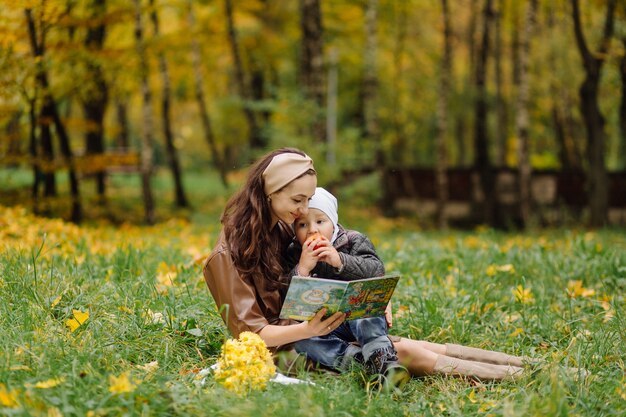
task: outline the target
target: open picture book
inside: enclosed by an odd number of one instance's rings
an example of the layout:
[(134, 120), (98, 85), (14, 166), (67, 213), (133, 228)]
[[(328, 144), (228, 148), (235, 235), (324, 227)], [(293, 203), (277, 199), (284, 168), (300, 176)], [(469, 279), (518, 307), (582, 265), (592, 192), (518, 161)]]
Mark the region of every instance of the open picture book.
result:
[(329, 316), (338, 311), (346, 312), (346, 320), (351, 320), (370, 317), (383, 316), (387, 305), (394, 291), (400, 275), (394, 274), (385, 276), (349, 281), (342, 281), (329, 279), (297, 276), (292, 278), (280, 315), (280, 319), (291, 319), (303, 321), (310, 320), (323, 306), (328, 309), (326, 316)]

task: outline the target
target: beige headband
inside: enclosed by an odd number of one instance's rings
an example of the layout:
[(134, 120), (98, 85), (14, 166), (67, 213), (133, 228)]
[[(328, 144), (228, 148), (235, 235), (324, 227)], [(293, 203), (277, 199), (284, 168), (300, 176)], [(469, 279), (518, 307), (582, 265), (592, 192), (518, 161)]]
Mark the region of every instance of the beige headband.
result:
[(264, 171), (262, 175), (265, 183), (264, 188), (265, 195), (268, 196), (284, 187), (292, 181), (308, 171), (309, 169), (314, 170), (313, 162), (311, 158), (306, 155), (302, 155), (289, 152), (291, 153), (282, 153), (275, 156)]

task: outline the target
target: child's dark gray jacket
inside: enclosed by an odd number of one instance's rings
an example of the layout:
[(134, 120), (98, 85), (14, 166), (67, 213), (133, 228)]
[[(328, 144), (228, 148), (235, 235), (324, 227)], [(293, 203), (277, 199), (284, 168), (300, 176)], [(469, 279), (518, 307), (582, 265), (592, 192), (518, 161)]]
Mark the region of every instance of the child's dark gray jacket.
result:
[[(385, 273), (383, 262), (376, 253), (374, 246), (368, 237), (356, 231), (344, 229), (340, 224), (337, 238), (333, 245), (339, 254), (343, 265), (342, 269), (338, 269), (324, 262), (319, 262), (311, 272), (311, 276), (349, 281), (359, 279), (381, 276)], [(287, 260), (290, 270), (291, 268), (290, 277), (296, 275), (296, 267), (299, 260), (302, 249), (301, 244), (294, 239), (287, 251)]]

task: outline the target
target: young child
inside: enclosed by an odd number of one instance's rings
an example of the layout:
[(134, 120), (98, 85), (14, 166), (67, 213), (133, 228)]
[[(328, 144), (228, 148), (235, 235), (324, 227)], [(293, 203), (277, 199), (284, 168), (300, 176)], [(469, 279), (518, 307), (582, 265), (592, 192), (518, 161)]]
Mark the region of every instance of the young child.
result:
[[(364, 235), (358, 232), (344, 229), (338, 222), (337, 199), (323, 188), (318, 187), (309, 203), (308, 214), (297, 219), (294, 224), (296, 238), (288, 250), (288, 258), (293, 275), (308, 276), (343, 280), (347, 281), (384, 275), (384, 266), (377, 254), (371, 241)], [(386, 317), (375, 317), (346, 321), (326, 336), (319, 336), (295, 342), (295, 348), (298, 353), (303, 353), (318, 363), (339, 370), (345, 370), (353, 359), (364, 364), (366, 371), (386, 387), (401, 387), (411, 378), (407, 369), (398, 363), (397, 354), (388, 335)], [(309, 239), (318, 233), (324, 237)], [(358, 342), (359, 347), (351, 342)]]

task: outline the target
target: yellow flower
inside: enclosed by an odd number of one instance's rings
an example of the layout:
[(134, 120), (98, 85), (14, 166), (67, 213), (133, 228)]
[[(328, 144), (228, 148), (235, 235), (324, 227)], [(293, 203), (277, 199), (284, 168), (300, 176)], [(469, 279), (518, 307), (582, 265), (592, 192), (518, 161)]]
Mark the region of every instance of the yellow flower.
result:
[(264, 389), (268, 381), (277, 372), (272, 357), (263, 340), (254, 332), (242, 332), (237, 340), (231, 339), (226, 341), (222, 347), (215, 371), (215, 379), (227, 389), (240, 395), (255, 389)]
[(157, 268), (156, 287), (157, 291), (161, 294), (163, 294), (167, 292), (169, 288), (174, 286), (174, 282), (177, 276), (177, 269), (175, 265), (168, 266), (165, 262), (161, 262)]
[(136, 365), (137, 368), (142, 370), (148, 373), (151, 373), (155, 371), (159, 368), (159, 364), (158, 361), (154, 361), (141, 365)]
[(25, 384), (26, 387), (32, 387), (36, 388), (45, 389), (52, 388), (59, 385), (65, 381), (65, 378), (52, 378), (54, 379), (50, 379), (43, 381), (38, 382), (34, 384)]
[(473, 389), (467, 397), (471, 403), (476, 403), (477, 401), (475, 397), (475, 392)]
[(606, 322), (610, 321), (614, 316), (614, 313), (610, 302), (610, 298), (608, 296), (604, 295), (602, 299), (601, 304), (602, 308), (605, 310), (604, 319), (603, 321)]
[(47, 417), (63, 417), (63, 415), (61, 411), (56, 407), (51, 407), (53, 408), (49, 408), (47, 412)]
[(166, 322), (165, 318), (162, 313), (158, 312), (153, 312), (152, 310), (148, 309), (146, 312), (142, 313), (142, 317), (147, 318), (149, 319), (152, 324), (163, 324)]
[(66, 321), (66, 325), (70, 328), (71, 332), (73, 332), (84, 323), (86, 322), (89, 317), (89, 311), (83, 312), (82, 311), (73, 309), (73, 318), (69, 319)]
[(481, 403), (481, 404), (478, 411), (481, 413), (483, 413), (492, 408), (498, 404), (494, 401), (485, 401), (487, 402)]
[(51, 307), (55, 307), (60, 301), (62, 297), (62, 295), (60, 295), (54, 299), (51, 304)]
[(568, 282), (567, 291), (568, 295), (572, 298), (581, 297), (589, 297), (595, 295), (595, 290), (583, 287), (581, 280), (572, 280)]
[(14, 408), (18, 406), (17, 398), (17, 394), (18, 394), (16, 390), (8, 390), (4, 384), (0, 383), (0, 405), (4, 407), (10, 408)]
[(523, 328), (519, 327), (518, 326), (510, 335), (511, 338), (515, 337), (523, 333), (524, 332)]
[(516, 302), (519, 302), (523, 304), (529, 304), (534, 302), (534, 297), (532, 293), (530, 288), (525, 288), (521, 285), (519, 285), (514, 289), (512, 291), (515, 297)]
[(119, 394), (132, 392), (136, 388), (136, 384), (130, 381), (129, 374), (130, 376), (130, 371), (127, 371), (116, 377), (117, 376), (112, 375), (109, 376), (109, 391), (114, 394)]
[(620, 397), (626, 401), (626, 380), (622, 378), (622, 382), (621, 386), (616, 387), (616, 392)]
[(515, 272), (515, 268), (512, 264), (498, 265), (493, 265), (493, 264), (488, 266), (486, 270), (486, 274), (489, 276), (493, 276), (498, 272), (504, 272), (513, 273)]

